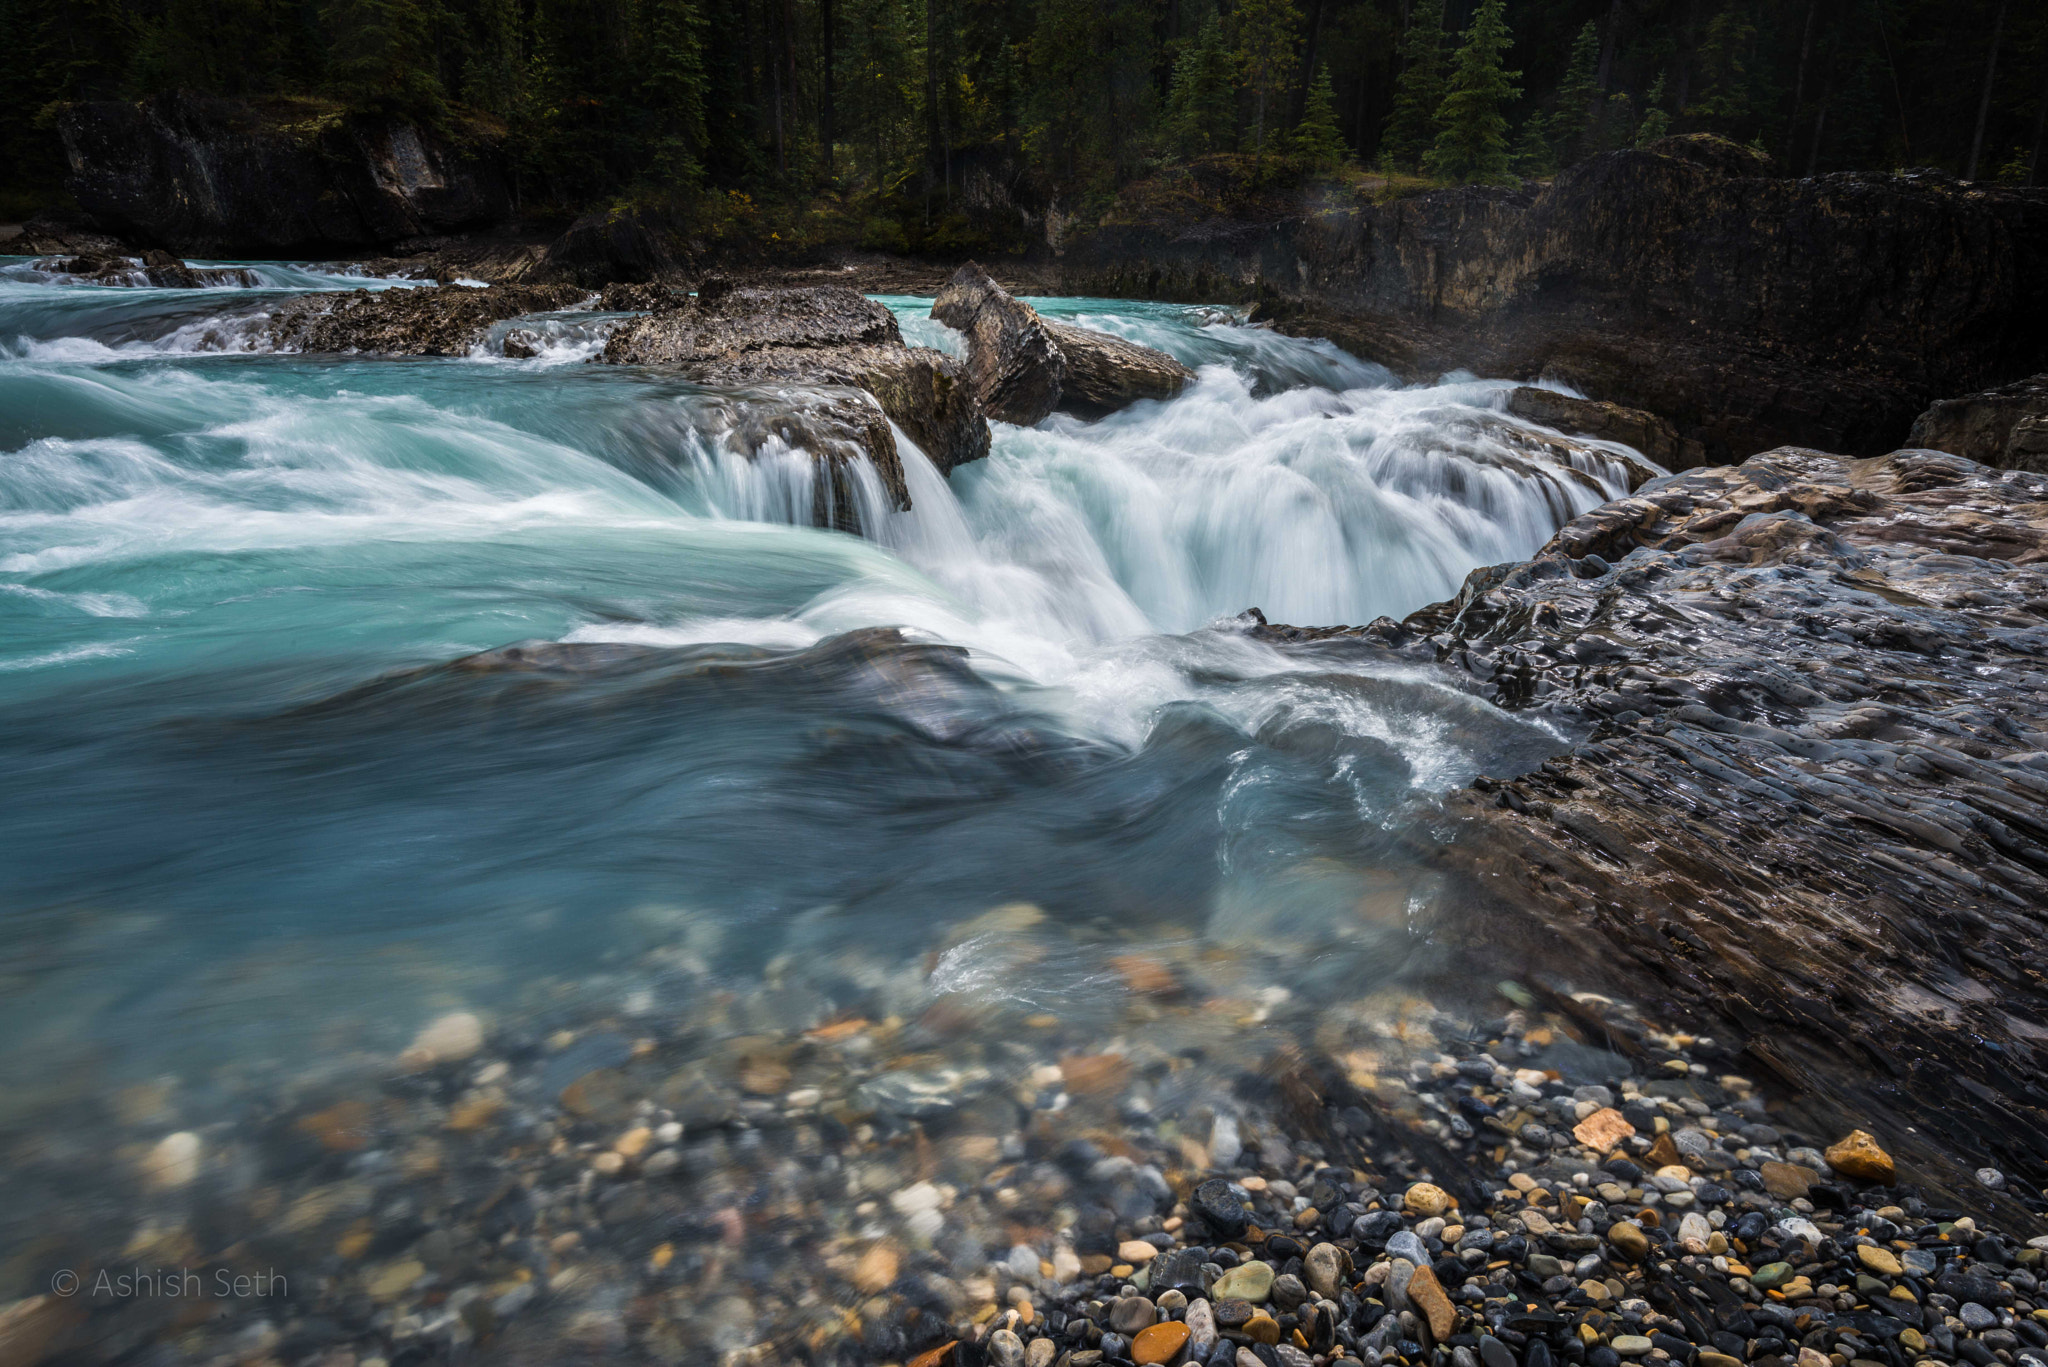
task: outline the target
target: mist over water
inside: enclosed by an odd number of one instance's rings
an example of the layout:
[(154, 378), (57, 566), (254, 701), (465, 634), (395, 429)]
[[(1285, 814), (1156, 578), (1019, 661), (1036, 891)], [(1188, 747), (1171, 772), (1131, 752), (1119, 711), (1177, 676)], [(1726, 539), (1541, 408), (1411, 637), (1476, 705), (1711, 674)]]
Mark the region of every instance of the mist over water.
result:
[[(161, 290), (68, 284), (17, 261), (0, 269), (0, 924), (9, 990), (0, 1001), (0, 1127), (29, 1123), (135, 1079), (170, 1074), (228, 1097), (255, 1076), (397, 1044), (439, 1008), (509, 1004), (536, 978), (590, 972), (680, 936), (733, 975), (793, 962), (827, 992), (846, 952), (915, 957), (945, 924), (1027, 901), (1064, 926), (1112, 920), (1188, 937), (1298, 937), (1396, 972), (1382, 927), (1360, 941), (1360, 906), (1413, 900), (1400, 834), (1444, 789), (1554, 753), (1562, 738), (1463, 696), (1420, 670), (1343, 671), (1257, 643), (1227, 624), (1246, 607), (1295, 624), (1358, 623), (1451, 596), (1471, 568), (1529, 555), (1562, 521), (1626, 489), (1622, 465), (1593, 450), (1576, 470), (1513, 442), (1498, 383), (1465, 378), (1414, 389), (1330, 346), (1243, 326), (1226, 310), (1091, 300), (1034, 300), (1044, 311), (1168, 350), (1199, 373), (1185, 394), (1089, 424), (1058, 415), (1029, 431), (997, 424), (992, 455), (945, 478), (899, 433), (914, 509), (898, 514), (863, 480), (865, 540), (809, 528), (811, 461), (800, 451), (737, 456), (726, 439), (741, 401), (647, 371), (586, 365), (617, 316), (577, 310), (500, 325), (474, 357), (430, 360), (268, 354), (260, 337), (266, 306), (309, 288), (394, 287), (313, 267), (256, 266), (262, 289)], [(450, 663), (521, 641), (616, 648), (499, 669)], [(889, 298), (910, 342), (961, 349), (920, 299)], [(1005, 991), (1067, 992), (1056, 954), (1006, 976)], [(512, 326), (544, 343), (529, 361), (494, 355)]]

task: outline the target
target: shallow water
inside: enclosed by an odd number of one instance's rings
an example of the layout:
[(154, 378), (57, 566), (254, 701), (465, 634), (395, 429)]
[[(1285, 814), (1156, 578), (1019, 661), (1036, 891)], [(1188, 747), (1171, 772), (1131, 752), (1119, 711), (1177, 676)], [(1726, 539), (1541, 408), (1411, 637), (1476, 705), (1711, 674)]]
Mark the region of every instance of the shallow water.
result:
[[(1090, 300), (1035, 300), (1045, 311), (1170, 350), (1200, 374), (1184, 395), (1088, 424), (1058, 415), (1029, 431), (997, 424), (992, 457), (944, 478), (899, 434), (915, 507), (895, 514), (868, 488), (870, 542), (808, 526), (810, 463), (800, 452), (738, 458), (720, 440), (736, 402), (651, 372), (587, 365), (613, 316), (575, 311), (517, 323), (548, 343), (535, 360), (306, 357), (265, 353), (259, 323), (268, 302), (313, 288), (391, 287), (308, 268), (263, 266), (266, 289), (178, 291), (54, 283), (19, 260), (0, 266), (0, 1133), (48, 1135), (90, 1123), (135, 1083), (169, 1081), (182, 1126), (232, 1116), (270, 1081), (394, 1054), (426, 1019), (457, 1006), (515, 1019), (542, 984), (559, 996), (631, 994), (636, 955), (685, 944), (716, 981), (801, 983), (812, 1015), (906, 968), (944, 990), (1083, 1012), (1101, 993), (1105, 936), (1302, 955), (1297, 991), (1335, 999), (1429, 960), (1430, 881), (1400, 849), (1446, 788), (1534, 764), (1565, 741), (1413, 670), (1339, 673), (1248, 639), (1227, 620), (1248, 607), (1296, 624), (1358, 623), (1451, 596), (1471, 568), (1528, 555), (1564, 520), (1625, 489), (1622, 465), (1591, 449), (1577, 472), (1504, 442), (1503, 383), (1463, 378), (1412, 388), (1330, 346), (1245, 327), (1227, 310)], [(951, 926), (1016, 902), (1044, 910), (1031, 956), (956, 945), (933, 967)], [(567, 671), (443, 666), (520, 641), (634, 647)], [(918, 298), (887, 298), (911, 342), (961, 348)]]

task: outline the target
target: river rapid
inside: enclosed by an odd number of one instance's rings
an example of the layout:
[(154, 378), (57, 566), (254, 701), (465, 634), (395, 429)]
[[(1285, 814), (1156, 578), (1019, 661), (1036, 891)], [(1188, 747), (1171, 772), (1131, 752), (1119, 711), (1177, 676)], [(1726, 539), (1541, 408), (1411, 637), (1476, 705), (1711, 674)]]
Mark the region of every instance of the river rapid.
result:
[[(228, 1125), (290, 1081), (383, 1069), (427, 1021), (457, 1010), (539, 1037), (561, 1011), (696, 1013), (721, 992), (770, 1003), (729, 1030), (789, 1029), (918, 990), (1084, 1017), (1136, 987), (1103, 967), (1116, 946), (1276, 957), (1281, 997), (1338, 1001), (1441, 964), (1430, 878), (1413, 853), (1438, 795), (1477, 776), (1524, 770), (1570, 741), (1411, 669), (1337, 670), (1246, 636), (1239, 612), (1305, 625), (1360, 623), (1452, 596), (1472, 568), (1528, 556), (1565, 520), (1627, 489), (1620, 453), (1582, 442), (1578, 470), (1515, 441), (1534, 430), (1500, 410), (1508, 384), (1465, 376), (1413, 387), (1328, 345), (1245, 326), (1230, 310), (1084, 299), (1033, 300), (1042, 311), (1167, 350), (1199, 374), (1182, 396), (1089, 423), (1058, 415), (1031, 430), (996, 424), (992, 455), (945, 478), (899, 433), (914, 509), (865, 508), (870, 540), (808, 527), (810, 463), (800, 452), (738, 457), (719, 438), (731, 401), (651, 371), (586, 364), (616, 316), (572, 311), (540, 319), (541, 356), (400, 359), (272, 354), (259, 341), (265, 304), (311, 290), (406, 286), (309, 266), (252, 265), (262, 287), (180, 290), (69, 284), (18, 258), (0, 260), (0, 1131), (16, 1154), (79, 1146), (109, 1162), (166, 1130)], [(0, 1219), (0, 1241), (18, 1247), (72, 1208), (21, 1198)], [(964, 351), (919, 298), (887, 297), (909, 341)], [(961, 927), (1028, 928), (1031, 954)], [(523, 642), (525, 655), (453, 664)], [(615, 647), (561, 655), (532, 642)]]

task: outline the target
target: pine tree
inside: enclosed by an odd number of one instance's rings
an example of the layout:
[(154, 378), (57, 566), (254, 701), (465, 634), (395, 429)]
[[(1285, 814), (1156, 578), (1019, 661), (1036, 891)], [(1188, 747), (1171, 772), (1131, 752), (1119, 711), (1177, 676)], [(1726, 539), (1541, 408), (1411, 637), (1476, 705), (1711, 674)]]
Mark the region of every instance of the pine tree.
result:
[(327, 0), (321, 13), (330, 36), (329, 82), (337, 96), (355, 108), (417, 118), (436, 119), (445, 111), (444, 95), (433, 61), (433, 47), (429, 39), (429, 16), (421, 0)]
[(1382, 137), (1382, 156), (1401, 169), (1415, 169), (1436, 135), (1435, 118), (1445, 92), (1445, 66), (1442, 0), (1418, 0), (1402, 42), (1403, 68), (1396, 84), (1393, 107)]
[(478, 108), (502, 117), (511, 116), (524, 94), (526, 73), (520, 50), (521, 17), (517, 0), (484, 0), (476, 8), (476, 37), (466, 56), (462, 92), (465, 101)]
[(1288, 75), (1292, 70), (1294, 39), (1302, 17), (1291, 0), (1239, 0), (1233, 18), (1244, 83), (1254, 96), (1255, 179), (1262, 167), (1268, 104), (1284, 92)]
[(1645, 95), (1645, 113), (1636, 133), (1635, 144), (1639, 148), (1665, 136), (1669, 131), (1672, 116), (1662, 107), (1665, 99), (1666, 81), (1665, 76), (1661, 71)]
[(1757, 34), (1743, 6), (1735, 5), (1722, 10), (1710, 22), (1696, 58), (1702, 79), (1701, 93), (1690, 102), (1685, 112), (1688, 122), (1737, 139), (1754, 130), (1749, 56)]
[(703, 173), (698, 151), (706, 144), (705, 98), (708, 84), (703, 63), (702, 18), (692, 0), (646, 0), (643, 9), (644, 32), (636, 46), (643, 65), (642, 102), (650, 117), (647, 171), (663, 187), (695, 186)]
[(1504, 17), (1504, 0), (1483, 0), (1464, 36), (1437, 120), (1441, 130), (1424, 162), (1432, 174), (1463, 182), (1506, 183), (1514, 180), (1508, 150), (1505, 108), (1519, 96), (1519, 72), (1504, 71), (1501, 60), (1513, 41)]
[(1235, 91), (1231, 56), (1220, 21), (1213, 13), (1203, 24), (1195, 40), (1175, 62), (1169, 102), (1172, 138), (1184, 156), (1227, 148), (1234, 143)]
[(1574, 39), (1566, 72), (1557, 94), (1555, 107), (1549, 119), (1548, 137), (1556, 166), (1569, 166), (1589, 153), (1588, 138), (1599, 101), (1597, 74), (1600, 40), (1596, 25), (1589, 20)]
[(1294, 153), (1300, 160), (1316, 170), (1331, 170), (1343, 165), (1348, 158), (1349, 151), (1339, 129), (1334, 90), (1327, 64), (1320, 64), (1315, 78), (1308, 89), (1303, 115), (1294, 132)]
[(1530, 178), (1547, 177), (1558, 169), (1555, 155), (1549, 139), (1549, 122), (1539, 111), (1525, 120), (1516, 141), (1512, 163), (1517, 174)]

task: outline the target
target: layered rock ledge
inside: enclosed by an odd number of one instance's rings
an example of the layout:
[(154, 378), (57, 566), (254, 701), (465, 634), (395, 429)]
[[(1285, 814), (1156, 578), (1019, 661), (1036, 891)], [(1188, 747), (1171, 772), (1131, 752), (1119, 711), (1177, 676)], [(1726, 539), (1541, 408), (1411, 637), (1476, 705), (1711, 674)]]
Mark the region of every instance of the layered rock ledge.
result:
[(1759, 156), (1713, 138), (1688, 137), (1589, 158), (1536, 190), (1444, 189), (1388, 202), (1315, 205), (1281, 222), (1144, 220), (1105, 226), (1067, 245), (1060, 267), (1066, 292), (1153, 298), (1262, 300), (1262, 312), (1287, 331), (1324, 336), (1411, 379), (1459, 368), (1506, 377), (1560, 379), (1593, 396), (1662, 415), (1719, 462), (1790, 442), (1869, 457), (1901, 445), (1916, 414), (1934, 399), (1999, 384), (2048, 367), (2048, 190), (1967, 185), (1933, 173), (1897, 176), (1843, 173), (1795, 180), (1771, 175)]
[(1979, 1164), (2048, 1177), (2048, 735), (2048, 478), (1918, 449), (1861, 461), (1786, 447), (1742, 463), (1657, 480), (1568, 524), (1528, 563), (1476, 570), (1457, 599), (1369, 627), (1311, 631), (1254, 625), (1253, 633), (1345, 657), (1426, 661), (1502, 707), (1542, 710), (1581, 738), (1567, 754), (1519, 777), (1480, 784), (1450, 799), (1439, 845), (1417, 851), (1462, 890), (1474, 944), (1508, 945), (1561, 980), (1633, 984), (1740, 1049), (1744, 1063), (1834, 1115), (1892, 1114), (1914, 1162), (1960, 1185)]

